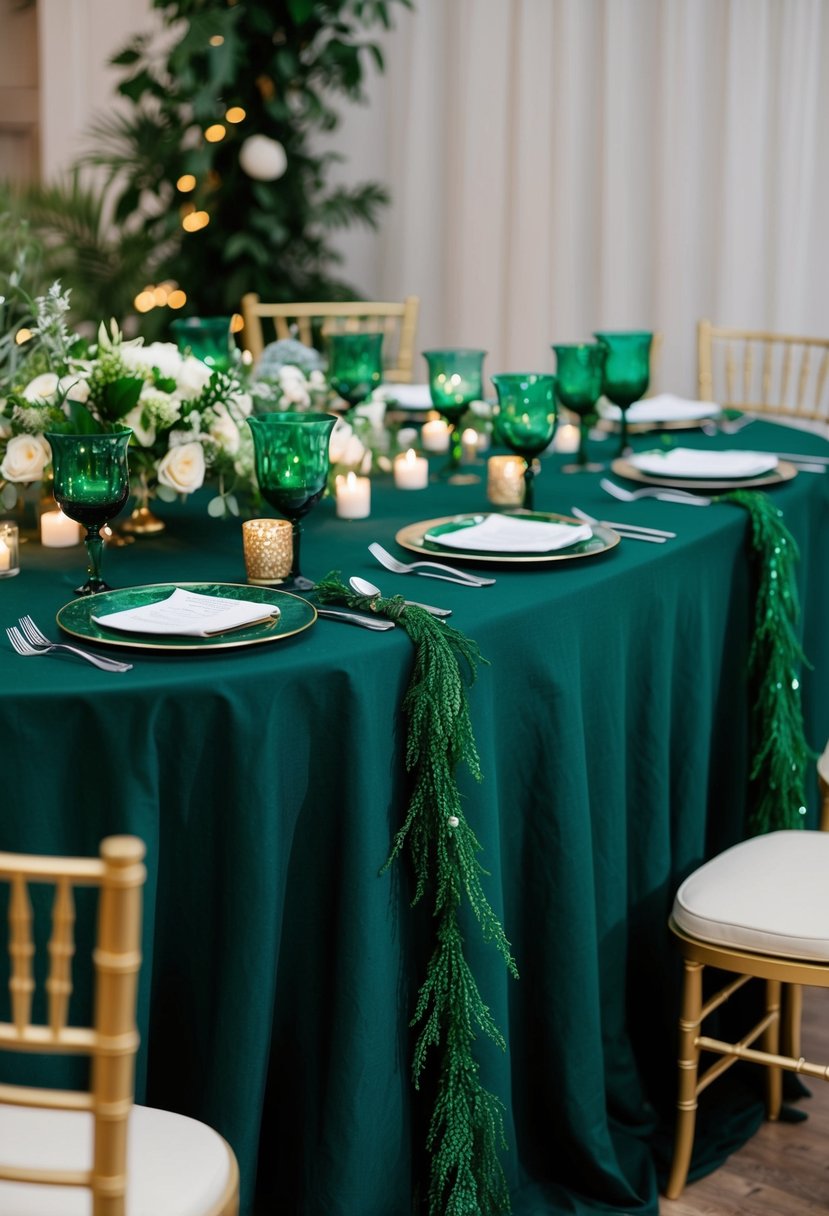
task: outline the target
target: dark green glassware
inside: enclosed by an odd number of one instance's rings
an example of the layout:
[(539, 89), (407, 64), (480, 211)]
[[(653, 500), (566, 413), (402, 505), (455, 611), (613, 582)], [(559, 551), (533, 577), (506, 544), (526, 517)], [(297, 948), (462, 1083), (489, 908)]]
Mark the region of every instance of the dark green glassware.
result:
[(526, 461), (524, 507), (529, 510), (534, 509), (534, 478), (536, 471), (535, 458), (548, 447), (553, 437), (556, 422), (555, 377), (547, 374), (523, 373), (519, 374), (500, 374), (492, 376), (498, 396), (498, 411), (495, 418), (495, 438), (523, 457)]
[(579, 447), (576, 463), (563, 466), (562, 471), (568, 473), (600, 470), (603, 466), (587, 462), (587, 434), (596, 414), (596, 405), (602, 392), (604, 371), (608, 348), (600, 343), (554, 344), (552, 348), (556, 356), (556, 395), (559, 404), (579, 417)]
[(334, 334), (329, 337), (329, 354), (328, 377), (333, 389), (348, 403), (350, 410), (365, 400), (372, 391), (380, 385), (383, 371), (382, 356), (383, 333), (359, 333), (355, 334)]
[(184, 355), (191, 354), (205, 363), (213, 370), (228, 371), (234, 362), (234, 347), (231, 335), (231, 318), (226, 316), (218, 317), (196, 317), (178, 318), (172, 322), (170, 327), (180, 352)]
[(120, 513), (126, 504), (129, 494), (127, 449), (132, 432), (129, 428), (112, 433), (77, 435), (48, 433), (46, 437), (51, 447), (54, 479), (53, 484), (54, 499), (65, 514), (86, 527), (85, 541), (88, 561), (87, 581), (75, 591), (80, 595), (88, 595), (111, 589), (100, 576), (104, 542), (99, 529)]
[(283, 412), (247, 418), (253, 436), (256, 476), (262, 496), (292, 524), (293, 548), (292, 566), (286, 585), (309, 590), (314, 584), (303, 577), (300, 570), (301, 519), (319, 499), (325, 490), (329, 469), (329, 438), (336, 421), (336, 416), (321, 413)]
[(593, 335), (608, 349), (603, 380), (603, 391), (605, 396), (621, 410), (621, 419), (619, 455), (628, 451), (627, 408), (644, 395), (649, 386), (650, 354), (653, 333), (644, 331), (627, 331), (623, 332), (597, 332)]
[(479, 478), (457, 473), (461, 462), (462, 446), (459, 422), (471, 403), (482, 398), (483, 392), (482, 364), (487, 351), (463, 348), (448, 348), (422, 352), (428, 366), (430, 395), (434, 407), (448, 423), (450, 432), (450, 460), (441, 475), (448, 476), (450, 481), (465, 482)]

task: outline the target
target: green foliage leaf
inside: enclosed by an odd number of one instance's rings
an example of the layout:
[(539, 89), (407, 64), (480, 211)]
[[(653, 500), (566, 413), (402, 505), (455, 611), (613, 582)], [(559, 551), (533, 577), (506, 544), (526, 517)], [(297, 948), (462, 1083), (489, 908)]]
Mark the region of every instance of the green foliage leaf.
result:
[(9, 510), (13, 508), (17, 502), (18, 492), (16, 486), (9, 483), (5, 483), (0, 491), (0, 504), (4, 509)]
[(100, 406), (101, 412), (114, 421), (119, 420), (132, 410), (138, 402), (144, 383), (143, 379), (135, 377), (122, 377), (104, 386), (101, 397)]
[(297, 25), (301, 25), (310, 19), (314, 12), (315, 4), (315, 0), (287, 0), (287, 4), (288, 10), (292, 19)]
[(224, 516), (226, 512), (225, 507), (225, 500), (222, 496), (218, 496), (211, 499), (207, 505), (207, 513), (214, 518), (220, 518)]

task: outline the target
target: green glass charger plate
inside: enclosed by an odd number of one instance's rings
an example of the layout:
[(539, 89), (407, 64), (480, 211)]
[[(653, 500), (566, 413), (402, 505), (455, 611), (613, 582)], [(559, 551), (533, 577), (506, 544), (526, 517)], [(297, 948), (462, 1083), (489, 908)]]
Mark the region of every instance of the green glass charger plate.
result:
[(600, 524), (591, 524), (592, 534), (590, 539), (549, 553), (495, 552), (442, 546), (428, 539), (426, 533), (441, 534), (458, 531), (482, 523), (489, 514), (506, 514), (540, 522), (569, 524), (582, 527), (583, 521), (560, 514), (521, 511), (501, 513), (494, 512), (459, 515), (439, 518), (408, 525), (397, 532), (395, 539), (402, 547), (419, 554), (439, 557), (449, 564), (460, 562), (497, 565), (506, 564), (546, 564), (570, 561), (596, 556), (609, 551), (619, 544), (620, 536), (612, 529)]
[(714, 491), (727, 492), (733, 489), (770, 488), (788, 482), (797, 476), (797, 469), (791, 464), (785, 461), (779, 461), (777, 468), (765, 474), (753, 477), (731, 478), (718, 478), (662, 477), (643, 472), (622, 457), (612, 461), (611, 470), (616, 474), (629, 480), (663, 488), (697, 490), (701, 492)]
[[(290, 593), (252, 585), (205, 582), (185, 582), (147, 585), (113, 590), (75, 599), (61, 608), (56, 615), (57, 624), (67, 634), (101, 645), (161, 652), (177, 651), (207, 651), (238, 648), (279, 641), (308, 629), (317, 619), (316, 609), (307, 601)], [(104, 627), (93, 620), (91, 616), (147, 606), (167, 598), (177, 587), (200, 594), (277, 605), (281, 611), (279, 617), (205, 638), (128, 633)]]

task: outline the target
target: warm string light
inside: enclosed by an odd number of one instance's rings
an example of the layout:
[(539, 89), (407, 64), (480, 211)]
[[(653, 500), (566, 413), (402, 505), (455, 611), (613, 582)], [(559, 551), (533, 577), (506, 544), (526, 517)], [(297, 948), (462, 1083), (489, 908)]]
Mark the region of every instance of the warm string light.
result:
[(223, 124), (217, 123), (210, 126), (204, 131), (204, 136), (207, 141), (213, 143), (220, 142), (226, 136), (226, 129)]
[(237, 313), (234, 313), (231, 318), (230, 329), (231, 333), (236, 333), (241, 332), (244, 327), (244, 321), (242, 315)]
[(189, 174), (184, 174), (177, 179), (176, 186), (180, 192), (189, 192), (195, 189), (197, 183), (195, 175)]
[(17, 345), (21, 345), (30, 340), (33, 335), (31, 330), (24, 327), (17, 331), (15, 338), (15, 342)]
[(133, 305), (137, 312), (144, 314), (157, 307), (167, 307), (174, 310), (181, 309), (187, 302), (187, 294), (171, 281), (167, 281), (157, 285), (149, 284), (134, 297)]
[(208, 213), (203, 211), (193, 211), (183, 216), (182, 221), (182, 226), (186, 232), (196, 232), (206, 227), (210, 221), (210, 217)]
[(225, 115), (225, 119), (228, 123), (237, 124), (243, 121), (246, 117), (246, 111), (240, 106), (234, 106), (227, 109)]

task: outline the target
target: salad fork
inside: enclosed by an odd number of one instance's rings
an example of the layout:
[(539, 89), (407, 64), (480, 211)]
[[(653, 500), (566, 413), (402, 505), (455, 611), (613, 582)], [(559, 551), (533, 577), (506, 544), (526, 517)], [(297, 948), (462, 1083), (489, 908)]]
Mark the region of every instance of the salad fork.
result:
[(648, 497), (666, 501), (671, 501), (693, 506), (706, 506), (711, 504), (712, 499), (679, 488), (675, 489), (669, 488), (662, 489), (654, 487), (630, 491), (618, 485), (607, 478), (601, 478), (600, 487), (617, 500), (625, 502), (634, 502)]
[(44, 636), (34, 623), (31, 617), (20, 618), (20, 628), (13, 626), (5, 629), (10, 642), (17, 653), (24, 656), (45, 655), (54, 650), (63, 650), (83, 658), (102, 670), (114, 672), (124, 672), (132, 669), (132, 664), (124, 663), (118, 660), (96, 655), (77, 647), (62, 643), (54, 643)]
[(426, 561), (419, 561), (404, 563), (395, 558), (376, 542), (372, 542), (368, 547), (370, 551), (379, 563), (392, 572), (400, 574), (415, 573), (472, 587), (480, 587), (494, 584), (496, 580), (475, 575), (444, 564)]

